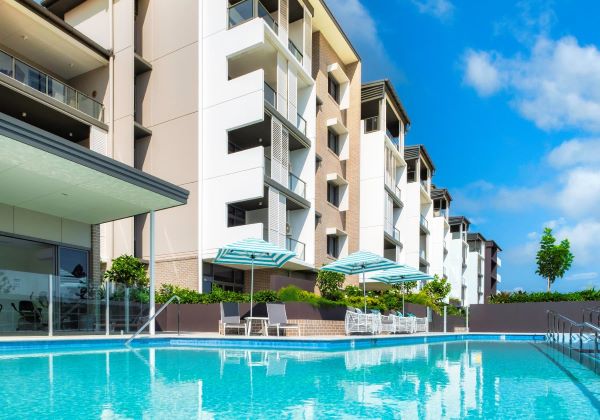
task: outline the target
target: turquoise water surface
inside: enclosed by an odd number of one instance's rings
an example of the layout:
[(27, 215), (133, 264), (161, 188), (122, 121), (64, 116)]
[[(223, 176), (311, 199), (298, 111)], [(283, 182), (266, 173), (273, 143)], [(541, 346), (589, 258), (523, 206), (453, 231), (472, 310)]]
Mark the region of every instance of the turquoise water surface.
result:
[(565, 418), (600, 418), (600, 376), (542, 343), (513, 342), (464, 341), (459, 342), (407, 345), (338, 352), (314, 351), (276, 351), (158, 347), (127, 350), (88, 351), (79, 353), (15, 354), (0, 355), (0, 418), (106, 419), (177, 418), (299, 418)]

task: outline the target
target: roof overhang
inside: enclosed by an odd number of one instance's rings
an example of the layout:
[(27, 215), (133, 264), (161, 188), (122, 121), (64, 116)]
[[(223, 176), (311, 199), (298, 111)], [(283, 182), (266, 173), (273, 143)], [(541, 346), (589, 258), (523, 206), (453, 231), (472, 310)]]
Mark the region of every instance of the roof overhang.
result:
[(357, 52), (330, 10), (323, 0), (310, 0), (310, 3), (314, 6), (313, 31), (320, 31), (336, 53), (345, 65), (360, 61), (360, 58)]
[(97, 224), (185, 204), (189, 193), (184, 189), (92, 151), (4, 114), (0, 114), (0, 203), (89, 224)]

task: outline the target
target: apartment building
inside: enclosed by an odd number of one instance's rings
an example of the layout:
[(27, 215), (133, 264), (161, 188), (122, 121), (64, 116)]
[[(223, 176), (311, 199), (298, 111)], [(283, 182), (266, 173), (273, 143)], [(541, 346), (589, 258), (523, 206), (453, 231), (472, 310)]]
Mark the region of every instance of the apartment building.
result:
[(410, 120), (393, 86), (388, 79), (363, 84), (361, 95), (362, 106), (361, 113), (360, 184), (361, 188), (360, 203), (360, 249), (381, 255), (394, 261), (402, 262), (406, 261), (406, 244), (419, 241), (413, 236), (418, 236), (418, 232), (412, 232), (408, 222), (405, 208), (408, 204), (405, 198), (409, 196), (407, 189), (407, 176), (404, 141)]
[(447, 189), (442, 188), (438, 188), (432, 185), (431, 196), (433, 203), (433, 213), (430, 226), (430, 238), (429, 255), (430, 269), (429, 274), (436, 275), (440, 278), (448, 278), (447, 268), (448, 246), (450, 238), (450, 224), (449, 224), (451, 196)]
[[(65, 9), (57, 15), (32, 0), (1, 0), (0, 6), (0, 172), (0, 282), (2, 293), (0, 305), (6, 309), (15, 304), (15, 311), (0, 312), (0, 332), (32, 329), (34, 334), (81, 330), (92, 331), (100, 328), (104, 321), (100, 314), (99, 290), (101, 278), (100, 252), (133, 252), (133, 217), (187, 204), (188, 191), (160, 177), (153, 176), (134, 167), (135, 133), (139, 131), (133, 117), (135, 61), (133, 50), (134, 2), (121, 1), (115, 10), (131, 6), (131, 22), (118, 22), (131, 30), (131, 36), (109, 37), (114, 9), (103, 9), (103, 24), (91, 26), (79, 12), (88, 5), (83, 2), (48, 1), (46, 5)], [(29, 321), (21, 314), (37, 306), (42, 307), (41, 314)], [(148, 229), (154, 231), (154, 217), (150, 216)], [(117, 246), (113, 239), (128, 238)]]
[(484, 303), (484, 284), (486, 244), (486, 240), (481, 233), (472, 232), (467, 234), (468, 251), (467, 258), (467, 266), (464, 275), (466, 288), (465, 289), (465, 305)]
[(467, 237), (467, 233), (471, 222), (465, 216), (451, 216), (448, 221), (450, 226), (450, 237), (448, 249), (448, 254), (446, 258), (446, 263), (448, 280), (451, 286), (450, 298), (459, 300), (462, 306), (468, 303), (466, 291), (467, 291), (467, 284), (465, 274), (467, 267), (468, 246)]
[[(316, 151), (315, 206), (316, 223), (315, 234), (315, 267), (318, 268), (359, 249), (360, 211), (360, 172), (361, 136), (360, 132), (361, 88), (361, 65), (359, 56), (323, 2), (315, 1), (312, 42), (312, 75), (315, 80), (317, 110), (316, 115)], [(357, 280), (349, 277), (348, 282)]]
[(497, 292), (497, 287), (498, 283), (501, 283), (501, 274), (498, 272), (501, 266), (501, 259), (499, 254), (502, 250), (494, 240), (489, 240), (485, 242), (485, 258), (484, 281), (484, 303), (488, 303), (489, 296), (495, 295)]
[(431, 196), (432, 188), (431, 180), (435, 171), (435, 167), (424, 145), (411, 145), (404, 148), (404, 159), (406, 163), (406, 192), (403, 196), (405, 205), (403, 212), (405, 213), (402, 221), (401, 232), (403, 232), (403, 241), (405, 257), (405, 263), (425, 273), (430, 273), (431, 227), (433, 220), (433, 201)]

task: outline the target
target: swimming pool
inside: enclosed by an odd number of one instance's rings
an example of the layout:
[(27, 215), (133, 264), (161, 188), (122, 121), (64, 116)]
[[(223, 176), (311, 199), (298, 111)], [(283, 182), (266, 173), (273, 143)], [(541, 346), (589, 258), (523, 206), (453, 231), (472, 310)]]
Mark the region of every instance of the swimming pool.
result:
[(82, 350), (82, 344), (75, 342), (48, 350), (36, 349), (31, 343), (27, 349), (0, 345), (0, 417), (5, 418), (355, 418), (521, 418), (525, 417), (596, 418), (600, 416), (600, 376), (539, 341), (492, 341), (487, 337), (472, 337), (468, 340), (437, 341), (398, 345), (392, 340), (385, 346), (372, 346), (373, 341), (354, 341), (354, 349), (288, 350), (285, 345), (263, 349), (248, 341), (244, 347), (214, 343), (214, 348), (187, 340), (156, 340), (139, 344), (135, 349), (125, 349), (120, 342), (95, 343)]

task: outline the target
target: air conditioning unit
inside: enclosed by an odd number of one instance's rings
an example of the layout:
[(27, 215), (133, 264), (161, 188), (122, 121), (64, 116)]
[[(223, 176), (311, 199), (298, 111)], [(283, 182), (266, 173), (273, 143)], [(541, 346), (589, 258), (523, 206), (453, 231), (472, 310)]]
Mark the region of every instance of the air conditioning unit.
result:
[(288, 223), (286, 223), (286, 230), (285, 228), (286, 235), (290, 235), (291, 233), (291, 225)]

